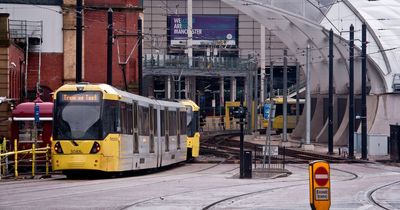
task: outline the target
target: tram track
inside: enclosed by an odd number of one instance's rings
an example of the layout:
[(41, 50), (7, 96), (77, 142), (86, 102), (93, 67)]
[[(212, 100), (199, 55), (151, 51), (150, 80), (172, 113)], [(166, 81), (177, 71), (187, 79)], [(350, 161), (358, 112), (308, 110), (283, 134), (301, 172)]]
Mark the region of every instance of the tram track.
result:
[(367, 196), (368, 200), (374, 204), (374, 205), (383, 209), (387, 210), (394, 209), (391, 207), (392, 208), (387, 207), (374, 198), (374, 194), (378, 192), (378, 191), (393, 185), (399, 184), (400, 183), (400, 179), (399, 181), (397, 181), (389, 183), (382, 185), (379, 186), (367, 192)]

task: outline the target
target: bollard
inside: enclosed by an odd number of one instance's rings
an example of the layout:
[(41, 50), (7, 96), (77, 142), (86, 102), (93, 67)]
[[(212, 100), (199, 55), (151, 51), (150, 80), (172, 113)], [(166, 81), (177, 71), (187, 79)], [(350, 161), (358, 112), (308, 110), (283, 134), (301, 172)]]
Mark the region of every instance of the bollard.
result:
[(48, 153), (49, 155), (49, 144), (47, 144), (46, 147), (46, 176), (50, 175), (49, 174), (49, 160), (48, 155), (49, 157)]
[(35, 175), (35, 157), (36, 159), (35, 154), (35, 144), (32, 144), (32, 177), (36, 176)]
[(14, 171), (15, 177), (18, 177), (18, 160), (17, 145), (17, 139), (15, 139), (14, 142), (14, 162), (15, 166), (14, 167)]

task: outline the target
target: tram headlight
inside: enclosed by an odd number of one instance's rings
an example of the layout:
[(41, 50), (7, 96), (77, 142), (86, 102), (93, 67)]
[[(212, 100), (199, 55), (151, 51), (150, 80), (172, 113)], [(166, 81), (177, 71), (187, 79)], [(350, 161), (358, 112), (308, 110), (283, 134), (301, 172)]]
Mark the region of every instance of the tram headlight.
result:
[(101, 148), (99, 143), (98, 142), (94, 142), (94, 143), (92, 147), (90, 152), (91, 154), (95, 154), (99, 152)]
[(54, 146), (54, 151), (59, 154), (62, 154), (63, 152), (60, 142), (57, 142)]

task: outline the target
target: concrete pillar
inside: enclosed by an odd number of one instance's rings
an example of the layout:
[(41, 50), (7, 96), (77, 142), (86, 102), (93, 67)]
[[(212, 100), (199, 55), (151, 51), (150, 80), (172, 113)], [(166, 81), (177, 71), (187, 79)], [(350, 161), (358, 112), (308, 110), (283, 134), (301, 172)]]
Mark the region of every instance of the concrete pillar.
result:
[(173, 76), (167, 76), (165, 79), (165, 97), (168, 99), (174, 99), (175, 97), (175, 86), (174, 81), (172, 77)]
[(194, 101), (196, 100), (196, 77), (185, 77), (185, 98)]
[(235, 77), (231, 77), (230, 80), (231, 81), (230, 86), (230, 101), (236, 101), (237, 97), (237, 81)]

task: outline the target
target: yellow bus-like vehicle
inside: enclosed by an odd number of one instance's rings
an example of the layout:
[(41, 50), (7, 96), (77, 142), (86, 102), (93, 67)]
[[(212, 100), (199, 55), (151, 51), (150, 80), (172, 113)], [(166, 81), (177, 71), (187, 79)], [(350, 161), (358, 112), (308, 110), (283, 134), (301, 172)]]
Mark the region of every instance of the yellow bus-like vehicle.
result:
[[(274, 129), (277, 133), (281, 133), (283, 129), (283, 97), (276, 97), (272, 99), (275, 105), (275, 117), (273, 118), (273, 122), (272, 129)], [(296, 99), (290, 98), (288, 98), (287, 103), (287, 127), (288, 131), (289, 131), (293, 130), (296, 126)], [(305, 100), (304, 99), (300, 99), (299, 101), (299, 105), (300, 109), (299, 115), (301, 115), (304, 105)], [(266, 128), (268, 127), (269, 119), (264, 118), (263, 121), (263, 127)], [(271, 104), (269, 99), (268, 99), (264, 102), (267, 104)]]
[(194, 158), (199, 156), (200, 144), (199, 122), (200, 121), (199, 116), (200, 118), (200, 108), (197, 104), (190, 100), (181, 100), (180, 102), (187, 107), (187, 121), (186, 119), (187, 124), (187, 155), (188, 159)]
[[(187, 160), (187, 136), (188, 114), (187, 107), (182, 103), (174, 101), (155, 100), (126, 92), (105, 84), (97, 84), (79, 83), (65, 85), (59, 88), (54, 95), (53, 130), (52, 153), (52, 166), (54, 171), (61, 171), (68, 176), (85, 171), (120, 172), (156, 168), (180, 162)], [(192, 146), (192, 156), (198, 153), (196, 147)]]

